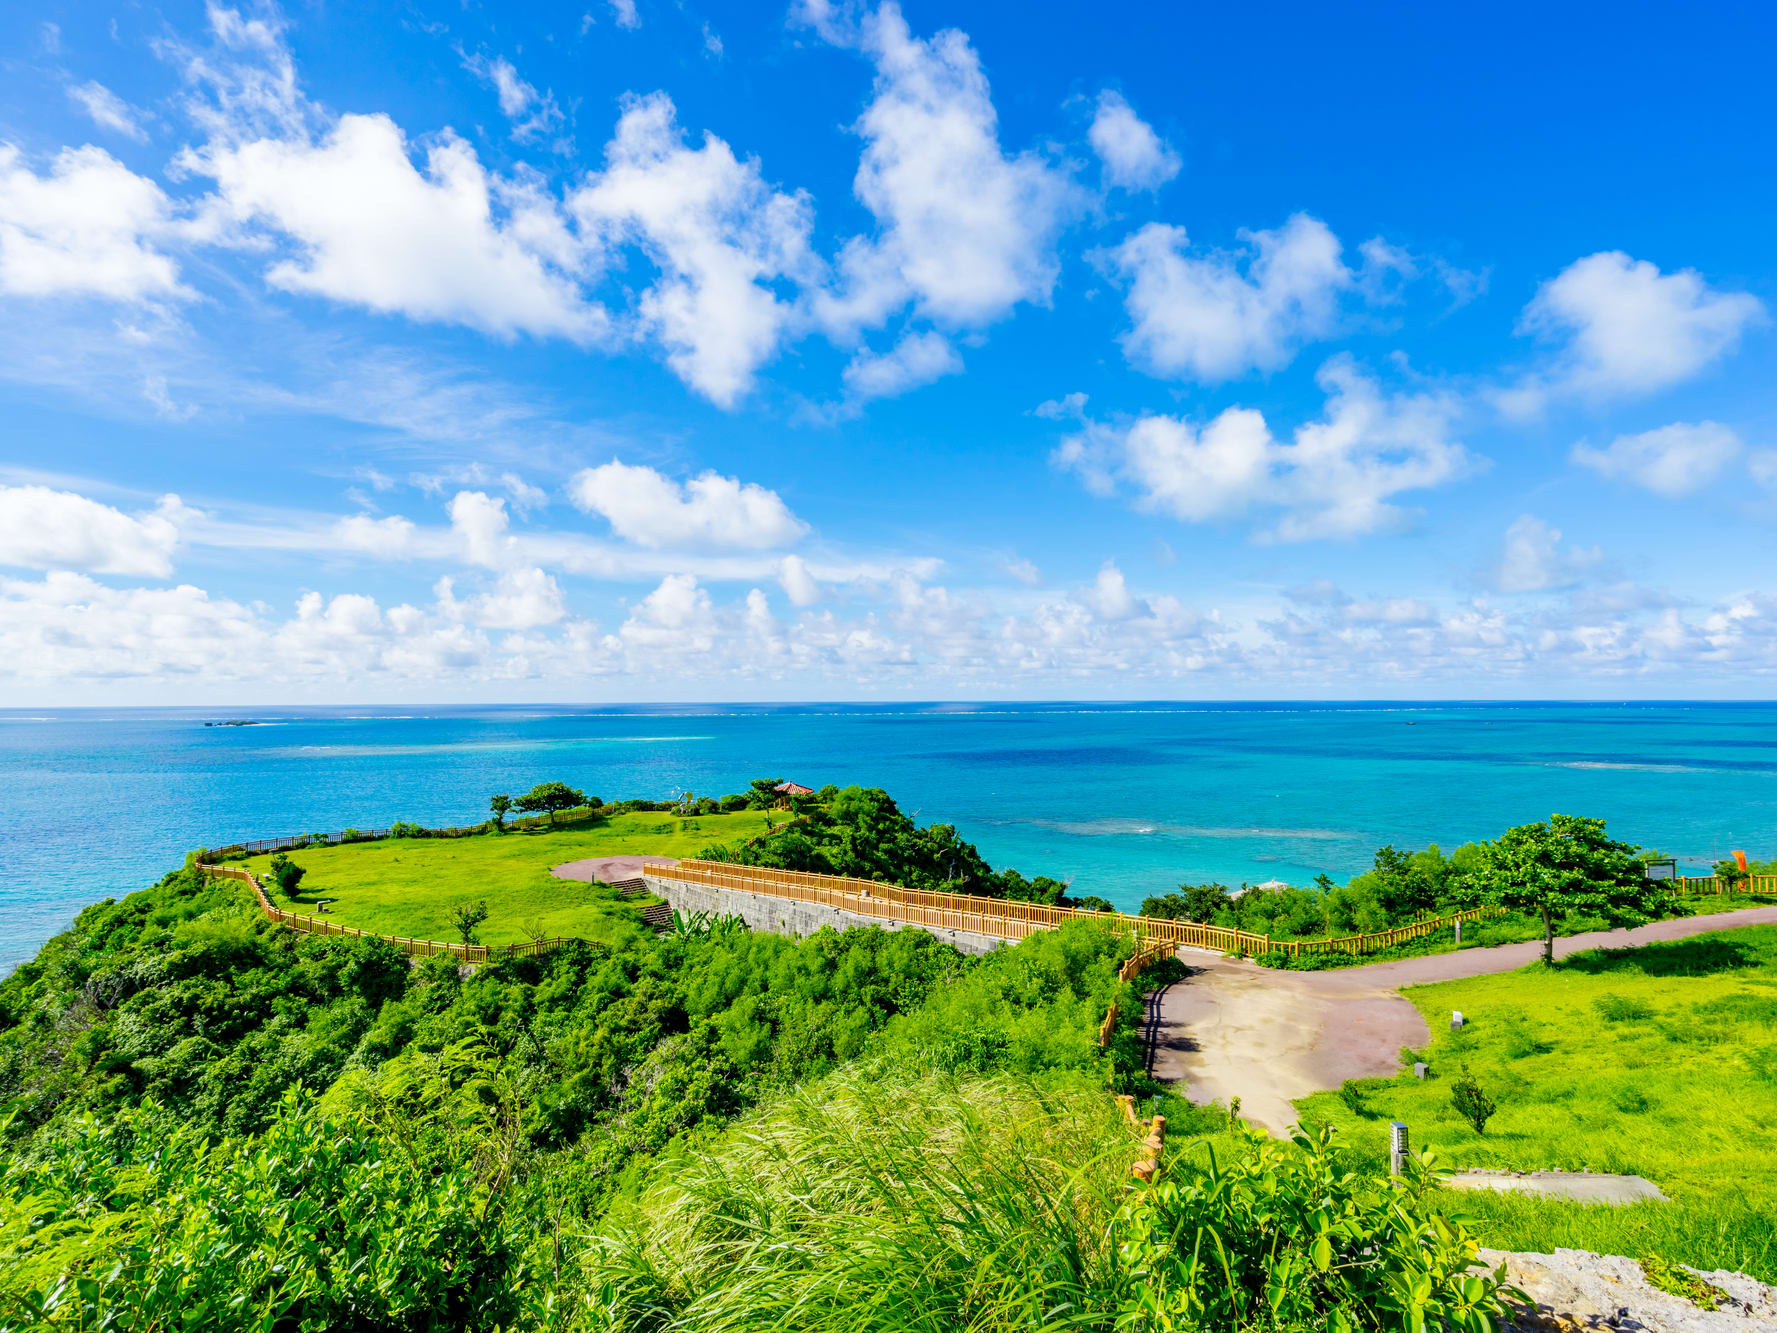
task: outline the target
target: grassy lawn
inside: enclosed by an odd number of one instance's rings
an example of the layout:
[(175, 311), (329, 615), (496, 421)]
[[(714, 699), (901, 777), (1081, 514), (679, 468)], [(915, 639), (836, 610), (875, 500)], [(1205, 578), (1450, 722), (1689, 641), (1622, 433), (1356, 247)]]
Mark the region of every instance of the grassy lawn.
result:
[[(1639, 1174), (1657, 1183), (1674, 1202), (1609, 1208), (1507, 1195), (1471, 1194), (1465, 1210), (1485, 1219), (1486, 1243), (1502, 1248), (1546, 1251), (1559, 1245), (1638, 1257), (1648, 1252), (1706, 1269), (1726, 1266), (1777, 1282), (1777, 926), (1756, 926), (1631, 950), (1583, 953), (1556, 965), (1406, 990), (1431, 1026), (1430, 1077), (1361, 1080), (1297, 1103), (1306, 1121), (1335, 1123), (1358, 1154), (1385, 1157), (1387, 1122), (1405, 1121), (1416, 1147), (1433, 1146), (1448, 1165), (1582, 1169)], [(1464, 1065), (1499, 1106), (1481, 1137), (1450, 1106), (1450, 1085)], [(1447, 1031), (1452, 1009), (1470, 1020), (1460, 1034)]]
[[(688, 857), (710, 846), (753, 836), (764, 831), (767, 812), (742, 811), (685, 818), (659, 812), (634, 812), (561, 830), (481, 835), (452, 839), (396, 839), (296, 850), (289, 855), (307, 871), (293, 910), (310, 910), (318, 898), (334, 899), (328, 911), (343, 924), (384, 934), (448, 940), (457, 938), (450, 914), (457, 905), (485, 898), (490, 915), (479, 931), (481, 942), (497, 946), (530, 938), (532, 928), (546, 934), (612, 941), (639, 926), (632, 903), (620, 903), (608, 888), (554, 879), (550, 867), (582, 858), (628, 854)], [(269, 857), (256, 855), (242, 864), (261, 872)]]

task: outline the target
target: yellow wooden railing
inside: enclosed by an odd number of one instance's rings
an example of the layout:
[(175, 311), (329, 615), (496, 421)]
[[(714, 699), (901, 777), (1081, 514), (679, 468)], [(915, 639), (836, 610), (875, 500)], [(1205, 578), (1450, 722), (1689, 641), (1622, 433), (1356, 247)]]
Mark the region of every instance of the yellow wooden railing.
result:
[(1136, 931), (1146, 943), (1209, 949), (1226, 953), (1259, 953), (1269, 947), (1269, 937), (1226, 927), (1108, 912), (1098, 912), (1012, 900), (912, 889), (862, 879), (708, 861), (689, 860), (676, 863), (644, 862), (643, 876), (831, 906), (864, 916), (936, 929), (956, 930), (1015, 940), (1080, 918)]
[(450, 955), (469, 963), (485, 963), (491, 956), (536, 956), (550, 952), (568, 941), (564, 938), (535, 940), (497, 948), (386, 935), (351, 927), (314, 915), (297, 913), (274, 906), (253, 874), (243, 868), (203, 863), (199, 867), (207, 876), (232, 879), (245, 883), (251, 890), (262, 913), (273, 922), (301, 932), (327, 936), (364, 937), (380, 939), (397, 947), (410, 956)]
[(1777, 894), (1777, 875), (1750, 875), (1741, 877), (1728, 884), (1718, 876), (1676, 878), (1663, 882), (1671, 886), (1669, 891), (1675, 894), (1718, 894), (1742, 892), (1764, 894)]

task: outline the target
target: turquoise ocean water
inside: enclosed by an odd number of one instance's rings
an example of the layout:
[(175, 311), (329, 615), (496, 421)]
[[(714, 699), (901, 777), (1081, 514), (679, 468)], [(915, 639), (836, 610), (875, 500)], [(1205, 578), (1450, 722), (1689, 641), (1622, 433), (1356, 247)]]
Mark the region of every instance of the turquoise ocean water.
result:
[[(412, 821), (465, 824), (485, 816), (487, 795), (559, 777), (606, 799), (732, 792), (757, 776), (884, 786), (921, 822), (952, 821), (996, 864), (1055, 875), (1128, 908), (1182, 881), (1306, 882), (1322, 870), (1340, 880), (1367, 867), (1378, 844), (1451, 846), (1556, 812), (1604, 815), (1617, 835), (1702, 865), (1738, 846), (1760, 859), (1777, 855), (1777, 704), (1020, 704), (322, 708), (0, 711), (0, 972), (26, 958), (88, 902), (138, 889), (177, 864), (187, 848), (251, 837)], [(204, 721), (253, 716), (265, 725), (205, 728)]]

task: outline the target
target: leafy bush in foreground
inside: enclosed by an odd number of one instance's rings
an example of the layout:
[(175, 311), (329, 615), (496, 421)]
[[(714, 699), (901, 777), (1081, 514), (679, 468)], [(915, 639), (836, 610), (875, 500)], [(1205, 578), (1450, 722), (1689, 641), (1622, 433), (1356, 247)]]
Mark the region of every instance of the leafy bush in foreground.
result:
[(207, 1333), (310, 1329), (413, 1330), (492, 1328), (516, 1314), (524, 1279), (516, 1234), (478, 1179), (460, 1167), (428, 1172), (358, 1124), (335, 1125), (299, 1113), (293, 1096), (265, 1136), (212, 1143), (189, 1125), (162, 1134), (132, 1113), (104, 1128), (81, 1124), (30, 1162), (14, 1158), (0, 1177), (0, 1250), (9, 1256), (10, 1275), (0, 1287), (0, 1330), (203, 1330)]

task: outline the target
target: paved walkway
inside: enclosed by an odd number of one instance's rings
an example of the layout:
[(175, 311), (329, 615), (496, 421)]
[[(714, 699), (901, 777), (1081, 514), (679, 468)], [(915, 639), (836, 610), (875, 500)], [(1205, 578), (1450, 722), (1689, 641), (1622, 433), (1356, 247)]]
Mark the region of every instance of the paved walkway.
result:
[[(1396, 988), (1513, 970), (1541, 958), (1540, 941), (1419, 957), (1325, 972), (1285, 972), (1186, 949), (1178, 955), (1193, 969), (1189, 978), (1152, 993), (1148, 1005), (1151, 1069), (1158, 1078), (1183, 1083), (1186, 1096), (1199, 1103), (1240, 1097), (1242, 1117), (1281, 1136), (1297, 1120), (1292, 1101), (1354, 1078), (1395, 1075), (1401, 1046), (1422, 1046), (1430, 1037), (1420, 1013)], [(1755, 924), (1777, 924), (1777, 906), (1657, 922), (1627, 930), (1592, 932), (1556, 940), (1557, 958), (1593, 948), (1625, 948)]]

